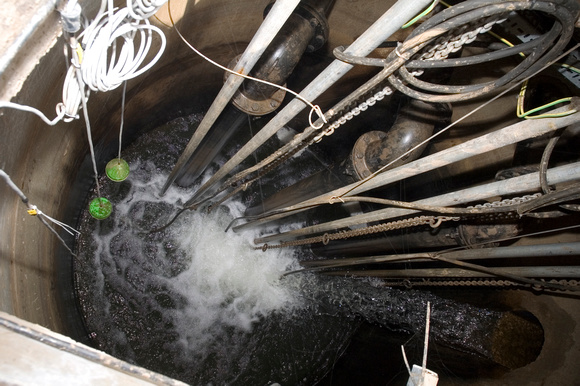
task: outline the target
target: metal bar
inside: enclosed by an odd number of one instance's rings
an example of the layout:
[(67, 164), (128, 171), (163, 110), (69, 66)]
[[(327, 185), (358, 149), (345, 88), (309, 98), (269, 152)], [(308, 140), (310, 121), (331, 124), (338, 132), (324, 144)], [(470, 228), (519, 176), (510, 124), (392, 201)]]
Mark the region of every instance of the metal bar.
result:
[(549, 258), (555, 256), (580, 256), (580, 242), (570, 242), (568, 243), (560, 243), (516, 246), (489, 248), (455, 250), (449, 252), (400, 254), (351, 258), (326, 259), (322, 260), (309, 260), (300, 263), (306, 267), (327, 267), (350, 266), (394, 262), (398, 263), (411, 262), (419, 262), (432, 261), (429, 256), (434, 255), (444, 256), (447, 259), (458, 260), (496, 259), (509, 258), (544, 257)]
[[(419, 0), (413, 1), (399, 0), (344, 51), (345, 53), (357, 56), (366, 56), (394, 33), (404, 24), (420, 12), (430, 4), (431, 0)], [(224, 177), (257, 149), (287, 123), (306, 107), (305, 103), (296, 98), (273, 118), (202, 186), (191, 200), (198, 198)], [(306, 100), (313, 100), (320, 95), (336, 82), (354, 66), (339, 60), (335, 60), (299, 93)]]
[[(552, 132), (580, 121), (580, 112), (563, 117), (534, 120), (524, 120), (504, 128), (473, 139), (434, 154), (425, 157), (377, 175), (364, 181), (354, 183), (301, 203), (284, 209), (293, 209), (303, 205), (314, 204), (328, 201), (331, 197), (350, 196), (357, 195), (376, 188), (414, 176), (478, 155), (498, 149), (505, 146)], [(580, 111), (580, 98), (573, 98), (570, 105), (554, 110), (553, 114), (567, 113), (573, 110)]]
[[(495, 277), (496, 275), (487, 274), (465, 269), (453, 268), (440, 268), (438, 269), (416, 269), (394, 270), (378, 270), (329, 272), (325, 274), (344, 276), (342, 275), (371, 277), (394, 278), (434, 278), (445, 277), (449, 278), (462, 277), (468, 278), (483, 277)], [(493, 268), (499, 273), (510, 275), (516, 275), (522, 277), (555, 278), (580, 278), (580, 266), (544, 266), (540, 267), (511, 267)]]
[[(300, 0), (278, 0), (274, 4), (234, 68), (233, 71), (246, 75), (250, 72), (268, 46), (297, 6)], [(216, 120), (244, 80), (242, 76), (238, 76), (231, 74), (227, 79), (224, 85), (215, 99), (178, 160), (162, 189), (161, 194), (164, 194), (170, 185), (174, 182), (182, 168), (186, 164)]]
[[(444, 194), (416, 201), (413, 203), (437, 206), (452, 206), (482, 200), (491, 197), (534, 191), (540, 188), (539, 172), (525, 175)], [(390, 219), (421, 212), (417, 210), (399, 208), (387, 208), (363, 214), (324, 223), (279, 234), (259, 238), (254, 241), (258, 244), (276, 240), (281, 241), (291, 240), (296, 238), (335, 230), (347, 227), (378, 221), (384, 221)], [(548, 170), (547, 177), (550, 184), (556, 184), (580, 179), (580, 162), (557, 167)], [(233, 229), (240, 230), (243, 225)]]

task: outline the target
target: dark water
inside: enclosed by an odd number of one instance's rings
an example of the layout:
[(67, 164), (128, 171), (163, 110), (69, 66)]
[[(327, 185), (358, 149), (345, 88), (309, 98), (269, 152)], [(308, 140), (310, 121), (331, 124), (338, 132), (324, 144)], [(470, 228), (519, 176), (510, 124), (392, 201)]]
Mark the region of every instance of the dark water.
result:
[[(101, 349), (120, 358), (192, 384), (266, 385), (275, 382), (285, 385), (311, 385), (322, 379), (338, 360), (362, 321), (400, 332), (423, 334), (427, 301), (432, 303), (432, 337), (438, 343), (486, 358), (493, 357), (493, 343), (488, 336), (505, 316), (504, 312), (479, 308), (439, 298), (429, 293), (381, 288), (378, 282), (360, 281), (303, 274), (279, 278), (283, 272), (298, 268), (298, 258), (304, 258), (304, 252), (283, 249), (264, 252), (254, 250), (250, 244), (256, 234), (223, 232), (232, 218), (242, 215), (245, 205), (232, 200), (212, 213), (188, 211), (164, 231), (151, 234), (147, 232), (166, 223), (192, 193), (191, 189), (172, 187), (162, 198), (158, 194), (171, 168), (202, 116), (194, 115), (168, 123), (144, 136), (123, 153), (123, 157), (131, 166), (130, 178), (119, 184), (102, 178), (102, 194), (114, 203), (114, 213), (104, 221), (93, 220), (87, 213), (82, 221), (75, 275), (80, 305), (93, 341)], [(400, 350), (389, 354), (400, 358)]]

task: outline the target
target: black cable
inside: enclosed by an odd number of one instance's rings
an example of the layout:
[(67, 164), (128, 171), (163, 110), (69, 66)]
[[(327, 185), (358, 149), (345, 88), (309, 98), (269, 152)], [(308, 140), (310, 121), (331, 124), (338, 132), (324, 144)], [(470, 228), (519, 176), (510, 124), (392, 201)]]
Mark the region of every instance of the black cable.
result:
[(539, 170), (540, 182), (541, 188), (544, 194), (547, 194), (551, 192), (551, 189), (548, 184), (547, 179), (547, 173), (549, 161), (552, 153), (562, 133), (563, 129), (561, 129), (556, 132), (554, 132), (553, 137), (549, 141), (544, 150), (541, 160)]
[[(542, 69), (564, 50), (574, 31), (574, 25), (580, 13), (580, 5), (573, 0), (503, 1), (499, 0), (469, 0), (439, 12), (417, 27), (410, 36), (385, 59), (365, 58), (344, 54), (344, 49), (338, 48), (335, 52), (336, 57), (349, 63), (376, 66), (382, 65), (386, 67), (402, 58), (407, 60), (388, 79), (392, 86), (401, 92), (413, 98), (429, 102), (451, 102), (469, 99), (502, 89), (520, 81)], [(554, 21), (550, 30), (532, 41), (495, 51), (463, 58), (436, 60), (417, 59), (431, 47), (459, 36), (471, 29), (470, 25), (483, 25), (504, 17), (514, 11), (538, 12), (545, 14)], [(409, 69), (450, 68), (485, 63), (521, 53), (528, 54), (521, 62), (506, 74), (495, 80), (478, 84), (464, 85), (444, 85), (426, 82), (417, 78)]]

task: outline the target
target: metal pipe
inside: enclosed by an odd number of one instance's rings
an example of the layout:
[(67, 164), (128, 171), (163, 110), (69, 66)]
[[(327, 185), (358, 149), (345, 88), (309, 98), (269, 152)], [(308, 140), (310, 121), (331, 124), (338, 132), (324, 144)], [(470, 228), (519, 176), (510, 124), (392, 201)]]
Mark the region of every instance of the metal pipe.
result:
[[(488, 259), (511, 258), (544, 257), (549, 258), (555, 256), (576, 256), (580, 255), (580, 242), (563, 243), (513, 246), (506, 247), (486, 248), (456, 250), (448, 252), (443, 251), (436, 254), (451, 260), (475, 260)], [(314, 267), (349, 266), (396, 262), (397, 263), (433, 261), (429, 257), (434, 254), (425, 252), (423, 253), (416, 253), (363, 257), (346, 258), (302, 261), (300, 264), (306, 267)]]
[[(540, 189), (539, 173), (531, 173), (525, 175), (453, 192), (416, 201), (413, 203), (438, 206), (450, 206), (483, 200), (490, 197), (502, 196), (508, 194), (517, 194)], [(411, 214), (420, 213), (416, 210), (397, 208), (387, 208), (367, 213), (295, 230), (279, 234), (272, 235), (256, 239), (254, 243), (264, 243), (276, 240), (283, 241), (358, 225), (378, 221), (382, 221)], [(556, 184), (580, 179), (580, 162), (553, 168), (548, 171), (547, 177), (550, 184)], [(234, 228), (234, 230), (242, 229), (244, 225)]]
[[(250, 72), (265, 50), (297, 6), (300, 0), (278, 0), (273, 6), (240, 58), (233, 71), (246, 75)], [(175, 180), (179, 172), (197, 148), (218, 117), (244, 80), (241, 76), (230, 75), (206, 114), (174, 167), (160, 193), (164, 194), (168, 188)]]
[[(450, 148), (401, 166), (363, 181), (355, 183), (288, 207), (279, 210), (288, 212), (287, 214), (273, 215), (270, 219), (277, 219), (293, 213), (304, 207), (319, 205), (330, 201), (331, 197), (351, 196), (356, 195), (429, 171), (481, 154), (515, 143), (542, 135), (579, 122), (580, 118), (580, 112), (576, 112), (567, 116), (556, 118), (547, 118), (539, 120), (525, 120), (504, 128), (468, 141)], [(554, 110), (554, 114), (566, 113), (572, 110), (580, 111), (580, 98), (574, 97), (569, 106), (564, 107)], [(261, 222), (267, 222), (264, 218)]]
[[(449, 278), (463, 277), (468, 278), (491, 277), (498, 276), (466, 269), (454, 268), (435, 268), (433, 269), (415, 269), (393, 270), (375, 270), (353, 271), (335, 271), (326, 273), (327, 275), (376, 277), (387, 278)], [(525, 278), (529, 277), (548, 278), (580, 278), (580, 267), (576, 266), (547, 266), (537, 267), (511, 267), (493, 268), (499, 275), (514, 275)]]
[[(399, 0), (344, 51), (347, 53), (358, 56), (366, 56), (399, 29), (405, 23), (428, 6), (432, 2), (428, 0), (421, 0), (413, 1)], [(204, 184), (196, 193), (194, 199), (198, 198), (236, 167), (307, 106), (303, 102), (296, 98), (273, 118)], [(335, 83), (354, 66), (339, 60), (335, 60), (299, 93), (306, 100), (313, 100)]]

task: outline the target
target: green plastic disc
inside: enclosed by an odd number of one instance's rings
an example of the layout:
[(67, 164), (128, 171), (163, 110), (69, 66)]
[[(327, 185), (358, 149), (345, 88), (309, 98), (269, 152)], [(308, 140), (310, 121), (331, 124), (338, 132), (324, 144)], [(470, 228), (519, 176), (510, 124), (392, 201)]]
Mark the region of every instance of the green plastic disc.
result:
[(99, 220), (103, 220), (107, 218), (111, 215), (113, 208), (111, 202), (107, 199), (103, 197), (99, 197), (92, 200), (89, 205), (89, 212), (93, 218)]
[(120, 182), (124, 180), (128, 177), (130, 170), (128, 163), (124, 159), (116, 158), (108, 162), (105, 169), (107, 175), (109, 179), (116, 182)]

